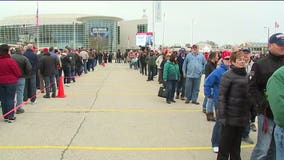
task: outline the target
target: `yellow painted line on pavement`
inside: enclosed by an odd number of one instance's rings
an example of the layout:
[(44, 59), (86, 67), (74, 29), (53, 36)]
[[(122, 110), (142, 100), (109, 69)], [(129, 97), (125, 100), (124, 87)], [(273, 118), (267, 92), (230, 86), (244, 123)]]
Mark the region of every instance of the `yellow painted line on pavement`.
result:
[[(213, 148), (209, 146), (190, 147), (106, 147), (88, 146), (69, 146), (68, 149), (73, 150), (85, 150), (104, 151), (181, 151), (200, 150), (210, 150)], [(0, 150), (8, 149), (10, 150), (15, 149), (13, 150), (20, 149), (65, 149), (68, 147), (66, 146), (0, 146)], [(253, 145), (243, 145), (240, 147), (244, 149), (248, 148), (252, 148), (255, 146)]]
[(76, 109), (54, 108), (46, 108), (43, 110), (51, 111), (68, 112), (123, 112), (127, 113), (134, 112), (134, 113), (136, 112), (153, 113), (171, 112), (201, 112), (201, 110), (199, 109), (193, 109), (189, 110), (181, 109), (180, 110), (176, 109), (160, 110), (154, 110), (136, 109)]

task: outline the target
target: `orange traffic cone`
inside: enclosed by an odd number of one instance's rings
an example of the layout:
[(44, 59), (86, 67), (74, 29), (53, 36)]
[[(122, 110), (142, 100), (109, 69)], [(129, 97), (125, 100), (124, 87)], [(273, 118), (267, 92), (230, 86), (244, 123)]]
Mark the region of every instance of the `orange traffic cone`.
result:
[(63, 98), (67, 96), (64, 94), (64, 89), (62, 76), (60, 76), (59, 79), (58, 93), (57, 97), (59, 98)]
[(105, 67), (105, 63), (106, 62), (102, 61), (102, 66)]

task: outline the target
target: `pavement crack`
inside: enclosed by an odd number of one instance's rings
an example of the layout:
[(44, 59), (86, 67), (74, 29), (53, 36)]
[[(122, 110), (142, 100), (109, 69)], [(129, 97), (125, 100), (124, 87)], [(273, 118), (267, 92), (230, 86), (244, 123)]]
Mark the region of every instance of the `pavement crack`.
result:
[(85, 112), (85, 113), (84, 117), (80, 123), (80, 124), (76, 131), (70, 140), (70, 141), (66, 147), (62, 152), (61, 155), (60, 160), (64, 160), (64, 156), (65, 154), (69, 149), (74, 140), (79, 133), (80, 130), (83, 125), (83, 124), (85, 121), (88, 113), (90, 113), (90, 111), (94, 108), (96, 100), (97, 100), (98, 96), (98, 95), (100, 91), (104, 85), (104, 82), (108, 79), (110, 75), (110, 71), (109, 71), (103, 82), (99, 88), (96, 93), (96, 95), (91, 105), (90, 106), (89, 111)]
[(64, 156), (67, 150), (68, 150), (76, 136), (77, 136), (82, 126), (86, 119), (86, 117), (85, 115), (83, 119), (80, 123), (80, 124), (75, 133), (72, 137), (69, 143), (66, 148), (62, 151), (60, 160), (63, 160), (64, 158)]

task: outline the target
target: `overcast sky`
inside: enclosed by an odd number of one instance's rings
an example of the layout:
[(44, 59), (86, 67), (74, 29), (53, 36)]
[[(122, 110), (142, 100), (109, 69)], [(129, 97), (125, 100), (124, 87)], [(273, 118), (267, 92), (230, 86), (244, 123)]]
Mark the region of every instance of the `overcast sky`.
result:
[[(234, 2), (216, 1), (211, 2), (195, 1), (162, 1), (161, 5), (162, 9), (162, 13), (165, 13), (165, 25), (162, 23), (155, 23), (156, 38), (157, 44), (162, 44), (163, 38), (163, 27), (165, 32), (164, 37), (164, 44), (168, 45), (175, 44), (182, 44), (209, 40), (215, 42), (220, 45), (227, 44), (239, 44), (243, 42), (267, 42), (268, 29), (264, 27), (270, 27), (270, 34), (275, 33), (274, 25), (276, 20), (280, 27), (275, 32), (284, 32), (284, 1), (253, 1), (249, 2), (243, 1)], [(77, 13), (95, 15), (102, 15), (119, 17), (125, 20), (140, 19), (143, 14), (143, 9), (146, 9), (146, 13), (148, 17), (149, 31), (152, 31), (152, 13), (153, 1), (39, 1), (39, 14), (58, 13)], [(29, 14), (36, 14), (37, 1), (1, 1), (0, 6), (1, 12), (0, 19), (10, 16)]]

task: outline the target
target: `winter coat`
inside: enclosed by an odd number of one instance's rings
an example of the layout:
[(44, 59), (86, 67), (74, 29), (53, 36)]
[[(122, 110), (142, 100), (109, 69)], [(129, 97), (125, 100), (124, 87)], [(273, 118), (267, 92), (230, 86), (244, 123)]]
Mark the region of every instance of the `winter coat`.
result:
[(282, 66), (282, 67), (276, 70), (273, 74), (268, 80), (266, 87), (266, 92), (267, 98), (269, 102), (274, 118), (274, 122), (279, 126), (282, 128), (284, 128), (284, 86), (284, 66)]
[(14, 53), (16, 54), (12, 54), (11, 57), (16, 61), (18, 65), (21, 70), (21, 74), (22, 72), (21, 76), (22, 78), (26, 78), (30, 76), (32, 71), (32, 67), (30, 62), (27, 57), (26, 58), (23, 54), (19, 53)]
[(21, 75), (21, 71), (16, 61), (10, 57), (11, 56), (7, 54), (5, 55), (0, 55), (0, 65), (1, 63), (0, 72), (0, 84), (16, 84)]
[[(218, 102), (219, 86), (221, 79), (222, 75), (228, 70), (228, 68), (224, 63), (220, 63), (222, 64), (214, 70), (205, 80), (204, 85), (204, 93), (206, 97), (213, 98), (215, 103), (217, 103)], [(211, 88), (213, 88), (213, 92), (212, 94)]]
[(34, 50), (29, 49), (28, 48), (24, 54), (24, 56), (28, 58), (30, 62), (32, 67), (32, 71), (31, 73), (32, 75), (37, 74), (39, 59), (37, 55), (32, 51)]
[(266, 90), (266, 85), (269, 78), (273, 73), (273, 72), (279, 68), (284, 65), (284, 56), (276, 56), (270, 53), (269, 54), (269, 55), (265, 57), (261, 58), (261, 59), (254, 63), (251, 69), (249, 77), (249, 98), (250, 96), (252, 102), (256, 108), (255, 108), (258, 114), (263, 114), (266, 112), (267, 117), (273, 120), (273, 115), (268, 102), (266, 98), (265, 92)]
[(226, 125), (242, 127), (246, 126), (249, 124), (250, 116), (250, 107), (248, 104), (248, 82), (247, 73), (245, 69), (246, 68), (238, 68), (234, 66), (231, 66), (231, 69), (224, 73), (221, 79), (220, 85), (219, 88), (219, 97), (217, 109), (217, 117), (220, 121), (222, 124)]
[(179, 68), (178, 64), (176, 64), (172, 62), (169, 60), (167, 60), (164, 66), (163, 73), (163, 79), (166, 80), (178, 80), (180, 79), (180, 75)]
[(207, 78), (210, 73), (216, 68), (217, 64), (212, 62), (213, 61), (208, 61), (206, 65), (205, 66), (205, 78)]
[(40, 60), (40, 67), (39, 65), (40, 73), (44, 76), (48, 76), (55, 75), (57, 68), (57, 63), (55, 58), (51, 56), (51, 54), (47, 52), (48, 53), (44, 53)]

